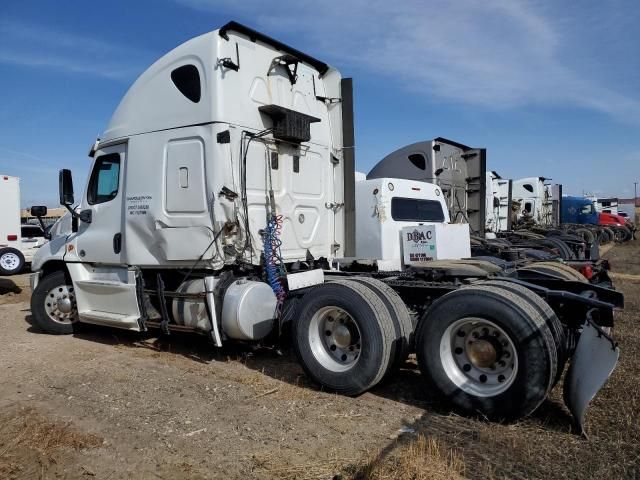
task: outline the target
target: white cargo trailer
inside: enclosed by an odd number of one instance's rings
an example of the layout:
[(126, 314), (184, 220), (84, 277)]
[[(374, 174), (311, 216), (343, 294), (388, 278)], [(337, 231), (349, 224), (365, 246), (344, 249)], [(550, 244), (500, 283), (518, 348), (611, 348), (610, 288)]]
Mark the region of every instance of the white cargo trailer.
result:
[[(93, 166), (79, 205), (75, 207), (70, 170), (60, 171), (60, 199), (73, 217), (69, 231), (61, 230), (35, 256), (31, 306), (35, 324), (51, 334), (72, 334), (78, 321), (134, 330), (191, 331), (208, 335), (217, 347), (229, 341), (275, 342), (290, 327), (289, 341), (307, 375), (325, 388), (348, 395), (359, 395), (392, 374), (414, 350), (427, 383), (463, 411), (504, 419), (530, 414), (540, 405), (562, 374), (567, 359), (572, 358), (567, 379), (584, 379), (568, 390), (567, 403), (581, 427), (586, 406), (615, 367), (619, 351), (603, 328), (613, 325), (613, 309), (623, 305), (620, 293), (533, 272), (525, 278), (505, 278), (501, 269), (488, 262), (468, 260), (410, 261), (395, 273), (378, 268), (377, 263), (401, 260), (401, 230), (395, 233), (395, 248), (386, 250), (385, 224), (435, 228), (435, 249), (450, 258), (452, 247), (468, 245), (469, 227), (457, 225), (449, 233), (448, 210), (462, 202), (484, 213), (484, 153), (439, 139), (427, 145), (429, 152), (437, 152), (434, 175), (441, 179), (439, 187), (412, 185), (429, 191), (427, 206), (399, 187), (396, 193), (411, 201), (394, 214), (392, 179), (361, 182), (365, 197), (356, 210), (352, 93), (351, 82), (329, 65), (234, 21), (217, 30), (190, 40), (162, 57), (140, 76), (121, 101), (104, 134), (90, 150)], [(373, 249), (365, 261), (356, 260), (356, 226), (368, 225)], [(480, 191), (457, 192), (452, 177), (476, 177)], [(437, 206), (443, 221), (420, 217), (434, 212)]]
[(21, 272), (26, 262), (30, 263), (35, 252), (44, 242), (44, 233), (40, 226), (32, 225), (27, 226), (21, 225), (20, 204), (20, 178), (11, 176), (3, 175), (0, 178), (0, 275), (11, 275)]

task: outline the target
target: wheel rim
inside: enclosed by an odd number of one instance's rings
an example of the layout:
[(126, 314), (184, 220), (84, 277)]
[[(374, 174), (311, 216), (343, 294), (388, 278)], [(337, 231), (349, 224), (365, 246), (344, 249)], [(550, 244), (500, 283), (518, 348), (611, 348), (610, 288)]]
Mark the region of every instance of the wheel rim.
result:
[(495, 396), (507, 390), (513, 382), (517, 374), (518, 366), (517, 351), (512, 340), (501, 327), (486, 319), (470, 317), (457, 320), (446, 329), (441, 339), (440, 348), (440, 358), (445, 372), (451, 381), (463, 391), (474, 396), (483, 397)]
[(20, 263), (20, 259), (17, 254), (10, 252), (3, 254), (0, 258), (0, 265), (4, 270), (11, 271), (15, 270), (19, 267)]
[(66, 324), (74, 322), (77, 316), (77, 305), (73, 286), (61, 285), (51, 289), (44, 300), (45, 310), (50, 319), (57, 323)]
[(329, 306), (318, 310), (311, 319), (308, 336), (310, 346), (315, 359), (325, 368), (334, 372), (343, 372), (351, 369), (358, 361), (362, 347), (360, 329), (349, 313), (339, 307)]

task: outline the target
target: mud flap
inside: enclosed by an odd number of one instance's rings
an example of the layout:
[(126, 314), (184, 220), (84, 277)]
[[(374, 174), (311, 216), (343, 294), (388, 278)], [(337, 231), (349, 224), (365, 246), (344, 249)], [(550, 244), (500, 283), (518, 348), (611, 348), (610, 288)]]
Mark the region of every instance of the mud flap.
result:
[(584, 417), (588, 405), (607, 380), (615, 368), (619, 357), (619, 349), (616, 343), (599, 327), (590, 320), (586, 320), (564, 382), (564, 400), (572, 415), (575, 423), (582, 435), (586, 436), (584, 429)]

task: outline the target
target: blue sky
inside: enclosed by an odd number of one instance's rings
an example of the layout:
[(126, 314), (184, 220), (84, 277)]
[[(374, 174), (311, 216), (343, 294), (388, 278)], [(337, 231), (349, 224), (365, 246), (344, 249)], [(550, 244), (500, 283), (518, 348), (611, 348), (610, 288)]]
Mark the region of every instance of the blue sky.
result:
[(412, 142), (443, 136), (473, 146), (487, 148), (488, 166), (505, 177), (546, 176), (562, 184), (568, 193), (592, 192), (602, 196), (633, 196), (633, 181), (640, 181), (640, 24), (640, 2), (629, 0), (585, 0), (574, 2), (502, 0), (409, 0), (405, 1), (353, 0), (315, 2), (304, 0), (155, 0), (95, 2), (37, 0), (1, 3), (0, 13), (0, 173), (22, 177), (22, 205), (57, 203), (57, 170), (72, 167), (78, 192), (86, 179), (89, 163), (87, 153), (94, 139), (100, 135), (123, 94), (139, 74), (157, 58), (188, 38), (215, 29), (233, 18), (337, 66), (345, 76), (354, 77), (356, 114), (357, 168), (365, 172), (390, 151)]

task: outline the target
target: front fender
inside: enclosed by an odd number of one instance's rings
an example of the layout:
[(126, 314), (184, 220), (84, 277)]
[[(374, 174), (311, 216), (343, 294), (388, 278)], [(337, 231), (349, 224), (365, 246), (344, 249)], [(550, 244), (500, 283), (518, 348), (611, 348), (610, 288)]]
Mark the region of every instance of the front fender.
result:
[(67, 239), (67, 235), (61, 235), (53, 238), (38, 249), (31, 262), (31, 270), (34, 272), (39, 272), (45, 264), (50, 261), (63, 261), (66, 250)]

